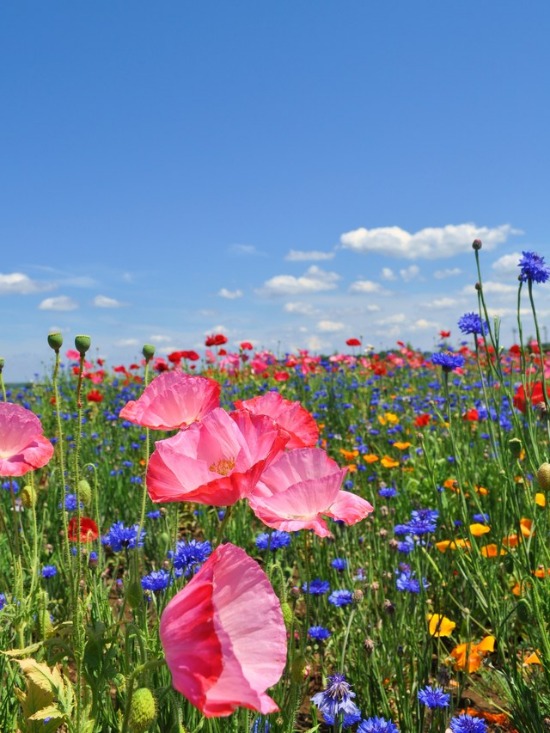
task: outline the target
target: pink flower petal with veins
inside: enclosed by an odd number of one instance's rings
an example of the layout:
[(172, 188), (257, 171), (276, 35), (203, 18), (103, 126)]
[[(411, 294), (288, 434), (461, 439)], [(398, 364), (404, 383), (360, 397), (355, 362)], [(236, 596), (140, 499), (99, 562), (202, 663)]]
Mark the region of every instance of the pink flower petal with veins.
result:
[(45, 466), (53, 456), (54, 449), (50, 441), (44, 436), (41, 422), (35, 414), (21, 406), (11, 403), (0, 403), (0, 476), (21, 476), (32, 470)]
[(321, 449), (313, 448), (304, 448), (287, 452), (276, 458), (264, 472), (256, 488), (248, 498), (251, 507), (256, 516), (267, 526), (284, 531), (298, 531), (302, 529), (311, 529), (320, 537), (332, 536), (324, 517), (342, 521), (349, 525), (354, 524), (368, 515), (373, 509), (370, 503), (358, 496), (340, 489), (347, 470), (342, 468)]
[(265, 714), (277, 711), (278, 707), (265, 691), (280, 680), (286, 661), (286, 631), (279, 601), (261, 567), (240, 548), (229, 543), (217, 547), (198, 573), (166, 606), (160, 621), (160, 636), (174, 687), (207, 717), (228, 716), (238, 707), (245, 707)]
[(153, 502), (191, 501), (216, 506), (230, 506), (253, 490), (265, 468), (277, 454), (283, 451), (289, 436), (266, 416), (253, 415), (246, 411), (237, 411), (229, 414), (221, 408), (215, 408), (199, 422), (193, 424), (173, 437), (157, 442), (149, 462), (146, 479), (148, 492)]
[(236, 401), (235, 406), (240, 409), (245, 409), (255, 414), (264, 414), (272, 418), (278, 425), (289, 433), (290, 439), (287, 445), (287, 449), (316, 446), (319, 436), (319, 428), (313, 416), (297, 401), (291, 401), (284, 398), (277, 391), (270, 391), (263, 395), (242, 401)]
[(151, 382), (136, 401), (129, 401), (118, 414), (120, 418), (151, 429), (166, 430), (179, 429), (187, 426), (202, 418), (213, 409), (219, 406), (220, 385), (212, 379), (179, 371), (167, 371), (162, 373)]

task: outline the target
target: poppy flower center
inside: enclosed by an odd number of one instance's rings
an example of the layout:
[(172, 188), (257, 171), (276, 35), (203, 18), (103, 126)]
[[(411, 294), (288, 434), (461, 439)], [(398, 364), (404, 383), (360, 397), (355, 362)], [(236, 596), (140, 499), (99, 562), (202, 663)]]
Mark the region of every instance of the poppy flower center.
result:
[(235, 458), (222, 458), (217, 462), (213, 463), (209, 466), (209, 470), (223, 476), (226, 476), (231, 473), (235, 466)]

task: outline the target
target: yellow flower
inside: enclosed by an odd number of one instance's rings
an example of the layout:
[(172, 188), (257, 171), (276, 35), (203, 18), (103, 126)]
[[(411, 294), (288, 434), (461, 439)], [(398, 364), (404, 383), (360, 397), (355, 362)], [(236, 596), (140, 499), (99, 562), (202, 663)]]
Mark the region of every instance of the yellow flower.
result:
[(371, 463), (377, 462), (379, 459), (377, 455), (370, 453), (372, 454), (367, 454), (363, 455), (363, 459), (366, 463), (370, 464)]
[(395, 460), (389, 456), (385, 455), (381, 460), (381, 465), (385, 468), (394, 468), (399, 466), (399, 462)]
[(429, 632), (431, 636), (440, 637), (446, 637), (451, 635), (457, 624), (446, 617), (439, 614), (428, 614)]
[(392, 445), (399, 450), (405, 450), (411, 446), (411, 442), (396, 442)]
[(540, 507), (545, 507), (546, 505), (546, 498), (545, 494), (541, 493), (536, 493), (535, 496), (535, 504)]
[(469, 541), (465, 539), (459, 539), (455, 540), (445, 540), (437, 542), (435, 545), (438, 550), (443, 553), (447, 551), (447, 549), (455, 550), (460, 549), (470, 549), (471, 545)]
[(395, 424), (399, 422), (399, 417), (395, 413), (387, 412), (383, 415), (378, 415), (378, 420), (381, 425), (391, 424)]
[(479, 537), (490, 532), (490, 527), (484, 524), (480, 523), (472, 523), (469, 527), (471, 534), (475, 537)]

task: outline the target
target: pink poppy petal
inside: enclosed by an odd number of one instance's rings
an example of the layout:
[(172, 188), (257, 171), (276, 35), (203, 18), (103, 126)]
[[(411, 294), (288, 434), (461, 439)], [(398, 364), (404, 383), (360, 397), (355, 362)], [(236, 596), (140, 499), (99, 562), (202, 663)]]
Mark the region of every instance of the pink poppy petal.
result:
[(129, 401), (118, 414), (120, 418), (152, 429), (167, 430), (183, 428), (201, 419), (213, 409), (219, 406), (220, 385), (212, 379), (179, 371), (166, 371), (157, 376), (146, 388), (137, 401)]
[(21, 476), (32, 470), (45, 466), (53, 456), (54, 449), (50, 441), (44, 437), (41, 423), (38, 417), (22, 406), (10, 403), (0, 403), (0, 476)]
[(287, 449), (316, 446), (319, 436), (319, 428), (313, 416), (297, 401), (291, 401), (284, 398), (278, 392), (270, 391), (263, 395), (246, 400), (234, 402), (238, 409), (245, 409), (254, 414), (261, 414), (269, 416), (282, 428), (287, 431), (290, 437)]
[(325, 514), (330, 517), (336, 520), (343, 521), (348, 525), (352, 525), (360, 521), (373, 511), (373, 507), (369, 502), (357, 495), (347, 491), (340, 491), (337, 496), (336, 501), (326, 510)]
[(241, 549), (231, 544), (225, 544), (216, 549), (197, 574), (168, 604), (161, 617), (160, 636), (174, 687), (207, 717), (230, 715), (237, 707), (245, 707), (265, 714), (279, 710), (276, 704), (265, 692), (280, 679), (286, 660), (286, 631), (279, 602), (262, 568)]

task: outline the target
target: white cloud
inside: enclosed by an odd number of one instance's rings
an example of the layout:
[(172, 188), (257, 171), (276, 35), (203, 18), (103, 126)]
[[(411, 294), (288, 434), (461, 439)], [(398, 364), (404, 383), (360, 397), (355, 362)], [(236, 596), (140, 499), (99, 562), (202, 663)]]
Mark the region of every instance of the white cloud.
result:
[(168, 343), (172, 341), (172, 337), (166, 335), (160, 334), (154, 334), (150, 336), (149, 340), (154, 343)]
[[(486, 296), (487, 294), (498, 295), (509, 295), (517, 293), (518, 287), (515, 285), (506, 284), (493, 281), (485, 281), (483, 284), (483, 292)], [(469, 294), (476, 293), (475, 284), (474, 284), (463, 287), (462, 293)]]
[(454, 268), (449, 268), (438, 270), (434, 272), (434, 277), (437, 279), (443, 279), (460, 275), (462, 272), (461, 268), (456, 267)]
[(329, 290), (336, 288), (336, 282), (340, 279), (340, 275), (334, 272), (323, 271), (319, 267), (312, 265), (303, 276), (299, 277), (288, 275), (278, 275), (266, 281), (259, 292), (268, 295), (295, 295), (305, 293), (311, 293)]
[(491, 267), (498, 273), (504, 275), (512, 274), (519, 275), (519, 271), (518, 264), (523, 254), (516, 252), (510, 254), (502, 256), (494, 262)]
[(285, 257), (285, 260), (290, 261), (320, 261), (333, 259), (334, 256), (334, 252), (310, 251), (300, 251), (291, 249)]
[(295, 313), (301, 315), (312, 316), (316, 314), (316, 309), (308, 303), (300, 302), (289, 302), (284, 305), (284, 310), (289, 313)]
[(504, 242), (511, 234), (520, 233), (507, 224), (492, 228), (486, 227), (477, 227), (473, 222), (457, 225), (447, 225), (443, 227), (429, 227), (412, 234), (396, 226), (375, 228), (370, 230), (362, 227), (342, 234), (340, 240), (342, 247), (361, 253), (372, 252), (394, 257), (410, 259), (424, 258), (433, 259), (450, 257), (470, 251), (473, 239), (481, 239), (485, 250), (492, 250), (500, 243)]
[(410, 266), (399, 270), (400, 276), (405, 282), (409, 282), (417, 277), (420, 271), (419, 267), (415, 265)]
[(33, 280), (26, 275), (22, 273), (15, 272), (15, 273), (4, 274), (0, 273), (0, 295), (9, 294), (19, 294), (23, 295), (50, 290), (54, 287), (52, 284), (38, 282)]
[(369, 312), (378, 312), (381, 310), (379, 305), (374, 304), (369, 304), (366, 306), (366, 310)]
[(349, 290), (351, 292), (366, 294), (388, 295), (389, 291), (382, 287), (380, 284), (370, 280), (358, 280), (350, 285)]
[(115, 299), (102, 295), (97, 295), (93, 301), (93, 306), (101, 308), (117, 308), (122, 306), (122, 303), (121, 303)]
[(432, 301), (425, 303), (426, 307), (431, 308), (449, 308), (457, 306), (459, 303), (458, 299), (446, 297), (440, 297), (442, 298), (437, 298)]
[(231, 291), (225, 288), (221, 288), (218, 292), (218, 296), (223, 298), (232, 300), (233, 299), (237, 299), (243, 297), (243, 293), (240, 289), (234, 290), (236, 291)]
[(400, 324), (405, 322), (409, 318), (403, 313), (396, 313), (384, 318), (378, 319), (376, 323), (379, 325), (395, 325)]
[(67, 311), (71, 311), (78, 308), (78, 303), (68, 296), (62, 296), (53, 297), (44, 299), (38, 306), (40, 310)]
[(115, 346), (122, 347), (131, 347), (140, 345), (138, 339), (134, 338), (125, 338), (127, 339), (122, 339), (118, 340), (115, 342)]
[(439, 328), (438, 324), (432, 321), (422, 318), (415, 321), (411, 326), (411, 330), (415, 331), (419, 330), (423, 330), (432, 329), (436, 330)]
[(344, 330), (346, 327), (344, 323), (327, 320), (322, 320), (317, 323), (317, 327), (319, 331), (326, 332), (338, 332)]
[(391, 268), (385, 267), (384, 267), (381, 274), (382, 278), (389, 281), (392, 281), (397, 279), (395, 274)]

